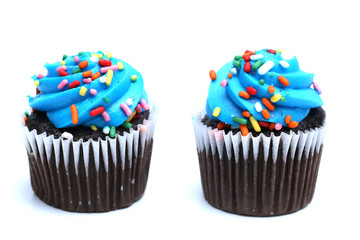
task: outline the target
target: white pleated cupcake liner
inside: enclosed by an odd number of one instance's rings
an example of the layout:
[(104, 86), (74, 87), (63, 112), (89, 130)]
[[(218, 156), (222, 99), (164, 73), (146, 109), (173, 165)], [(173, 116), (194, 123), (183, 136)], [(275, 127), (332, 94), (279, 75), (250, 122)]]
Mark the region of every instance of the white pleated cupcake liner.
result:
[(158, 112), (158, 105), (153, 105), (148, 119), (139, 124), (135, 130), (131, 128), (129, 132), (125, 132), (121, 135), (116, 134), (115, 138), (106, 137), (104, 141), (102, 138), (76, 141), (62, 137), (57, 138), (45, 133), (38, 134), (36, 130), (30, 131), (24, 126), (25, 144), (29, 158), (30, 173), (33, 190), (38, 197), (50, 205), (64, 210), (78, 212), (101, 212), (113, 210), (129, 206), (141, 197), (145, 190), (151, 157), (154, 131)]
[(315, 188), (316, 181), (323, 145), (325, 126), (309, 130), (296, 132), (292, 130), (288, 133), (282, 132), (278, 137), (273, 133), (269, 136), (262, 134), (254, 137), (251, 132), (246, 136), (242, 136), (241, 132), (234, 133), (230, 130), (226, 135), (223, 130), (213, 129), (205, 125), (201, 121), (205, 114), (205, 110), (193, 116), (193, 122), (200, 167), (202, 184), (205, 197), (210, 204), (222, 210), (243, 215), (260, 216), (270, 216), (287, 214), (303, 208), (311, 201)]

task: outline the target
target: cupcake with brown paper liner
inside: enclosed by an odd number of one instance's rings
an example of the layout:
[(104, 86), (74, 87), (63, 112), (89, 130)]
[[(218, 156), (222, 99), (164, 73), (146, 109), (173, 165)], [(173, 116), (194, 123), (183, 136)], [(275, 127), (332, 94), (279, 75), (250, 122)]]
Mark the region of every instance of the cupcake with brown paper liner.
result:
[(29, 97), (30, 113), (25, 113), (24, 120), (25, 145), (27, 150), (32, 188), (37, 196), (46, 203), (57, 208), (73, 212), (105, 212), (127, 207), (142, 197), (147, 183), (153, 144), (153, 137), (158, 107), (148, 103), (148, 97), (144, 89), (143, 79), (140, 73), (124, 61), (112, 57), (111, 53), (105, 54), (101, 52), (82, 52), (73, 56), (64, 55), (61, 61), (51, 64), (46, 64), (47, 75), (40, 74), (33, 77), (37, 93), (35, 97)]
[(322, 153), (325, 128), (325, 112), (322, 107), (321, 92), (319, 85), (313, 81), (314, 74), (307, 73), (301, 70), (296, 57), (289, 59), (283, 59), (281, 50), (264, 49), (256, 52), (247, 51), (242, 55), (235, 56), (234, 60), (226, 64), (217, 72), (210, 70), (210, 76), (211, 80), (205, 110), (193, 116), (193, 122), (200, 168), (202, 186), (205, 198), (211, 205), (219, 209), (236, 214), (252, 216), (274, 216), (288, 214), (304, 208), (312, 201)]

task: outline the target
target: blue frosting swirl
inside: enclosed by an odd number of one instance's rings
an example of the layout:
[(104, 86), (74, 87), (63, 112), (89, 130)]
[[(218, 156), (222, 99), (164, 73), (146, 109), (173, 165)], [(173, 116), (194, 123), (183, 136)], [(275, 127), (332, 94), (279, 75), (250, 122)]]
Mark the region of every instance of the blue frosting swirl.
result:
[[(147, 104), (147, 95), (144, 89), (143, 78), (139, 72), (125, 62), (100, 52), (95, 53), (83, 52), (78, 55), (66, 57), (64, 61), (45, 65), (48, 71), (48, 75), (42, 78), (34, 75), (33, 80), (38, 81), (36, 85), (39, 93), (34, 97), (29, 97), (29, 103), (31, 107), (37, 110), (46, 112), (49, 119), (56, 128), (74, 127), (80, 125), (88, 127), (94, 125), (100, 128), (107, 126), (119, 126), (129, 119), (129, 115), (120, 106), (123, 102), (128, 106), (131, 112), (134, 112), (139, 102), (145, 102), (145, 107)], [(101, 68), (108, 67), (99, 65), (99, 59), (110, 60), (112, 66), (116, 66), (118, 62), (123, 65), (123, 69), (113, 70), (113, 75), (110, 85), (106, 84), (103, 77), (107, 77), (108, 71), (101, 73), (99, 77), (89, 82), (89, 78), (83, 76), (83, 72), (90, 71), (94, 74), (101, 71)], [(109, 117), (105, 120), (102, 114), (91, 116), (89, 112), (102, 106)], [(72, 120), (72, 115), (70, 106), (74, 104), (76, 106), (78, 118), (78, 122), (75, 125)], [(66, 66), (67, 76), (60, 76), (57, 69), (62, 66)], [(80, 69), (78, 64), (86, 60), (88, 64), (85, 68)], [(59, 84), (66, 79), (68, 83), (63, 88), (59, 89)], [(68, 85), (77, 81), (81, 84), (73, 88)], [(84, 86), (82, 94), (79, 93)], [(95, 89), (97, 93), (94, 95)]]
[[(206, 105), (207, 116), (211, 119), (219, 120), (228, 124), (239, 127), (239, 123), (234, 121), (233, 117), (242, 117), (242, 112), (246, 110), (258, 121), (280, 123), (286, 127), (285, 118), (287, 115), (291, 115), (291, 121), (296, 121), (299, 123), (307, 116), (311, 108), (316, 108), (323, 104), (318, 92), (312, 88), (314, 74), (307, 73), (301, 70), (296, 57), (288, 60), (284, 60), (279, 52), (271, 50), (263, 49), (254, 53), (250, 59), (237, 59), (224, 65), (216, 74), (216, 79), (210, 83)], [(270, 114), (270, 118), (266, 119), (261, 112), (255, 108), (255, 104), (262, 107), (259, 109), (267, 109), (261, 100), (264, 98), (270, 99), (276, 94), (280, 94), (283, 98), (275, 102), (271, 102), (275, 108), (273, 111), (268, 111)], [(256, 94), (247, 99), (239, 96), (240, 91), (246, 92), (248, 87), (252, 87), (256, 90)], [(277, 79), (281, 75), (289, 81), (289, 85), (286, 86)], [(217, 107), (221, 110), (217, 117), (212, 114)], [(245, 62), (251, 63), (251, 70), (245, 69)], [(270, 93), (268, 89), (271, 84), (275, 89), (275, 93)], [(223, 87), (221, 83), (224, 79), (227, 80), (227, 85)], [(232, 78), (229, 78), (229, 72), (232, 72)], [(266, 67), (265, 64), (270, 67), (264, 71)], [(262, 61), (255, 65), (258, 60)]]

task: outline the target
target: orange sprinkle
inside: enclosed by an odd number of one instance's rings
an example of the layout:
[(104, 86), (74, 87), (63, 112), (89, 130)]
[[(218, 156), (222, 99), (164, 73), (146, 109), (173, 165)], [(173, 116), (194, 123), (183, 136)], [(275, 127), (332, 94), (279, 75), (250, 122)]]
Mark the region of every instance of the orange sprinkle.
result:
[(262, 115), (263, 115), (265, 119), (269, 119), (270, 117), (270, 112), (269, 114), (268, 110), (264, 109), (262, 111)]
[(300, 124), (296, 121), (291, 121), (288, 125), (289, 128), (295, 128)]
[(291, 122), (291, 116), (289, 115), (288, 114), (285, 118), (285, 123), (288, 124)]
[(275, 91), (275, 89), (273, 85), (270, 85), (268, 88), (269, 93), (273, 94)]
[(273, 111), (275, 108), (273, 104), (266, 98), (264, 98), (263, 97), (262, 102), (265, 106), (265, 107), (271, 111)]
[(244, 117), (250, 117), (250, 112), (248, 111), (243, 111), (242, 114)]
[(290, 83), (289, 82), (284, 76), (279, 76), (278, 79), (284, 86), (289, 86)]
[(214, 70), (210, 70), (209, 74), (211, 79), (211, 80), (215, 80), (217, 76), (215, 71)]
[(273, 123), (270, 123), (268, 127), (270, 129), (268, 130), (273, 130), (275, 127), (275, 123), (271, 122)]
[(247, 55), (251, 55), (255, 54), (255, 52), (249, 51), (250, 52), (245, 52), (242, 56), (242, 58), (246, 57)]
[(217, 128), (220, 130), (226, 127), (224, 126), (226, 125), (225, 122), (221, 122), (217, 124)]
[(23, 117), (25, 123), (27, 123), (27, 118), (25, 117)]
[(243, 98), (248, 99), (250, 98), (250, 96), (247, 92), (243, 91), (240, 91), (239, 94), (239, 96)]
[(88, 62), (89, 61), (85, 60), (79, 63), (79, 67), (82, 69), (86, 68), (88, 66)]
[(249, 131), (247, 127), (248, 126), (244, 124), (240, 124), (240, 128), (242, 135), (243, 136), (247, 136), (248, 135)]
[(86, 71), (82, 73), (83, 77), (88, 77), (92, 76), (92, 71), (88, 70), (90, 71)]
[(230, 71), (228, 75), (229, 79), (233, 78), (232, 77), (232, 73)]
[(94, 73), (91, 77), (92, 80), (94, 80), (100, 77), (100, 72), (95, 72), (97, 73)]
[(75, 104), (72, 104), (70, 107), (72, 119), (72, 123), (75, 124), (79, 123), (78, 122), (78, 113), (77, 108)]

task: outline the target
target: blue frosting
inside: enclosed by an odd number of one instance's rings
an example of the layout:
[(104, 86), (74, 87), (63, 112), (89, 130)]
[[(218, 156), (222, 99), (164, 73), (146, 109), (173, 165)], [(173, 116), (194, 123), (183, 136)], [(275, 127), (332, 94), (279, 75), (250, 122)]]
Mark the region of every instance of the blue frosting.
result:
[[(70, 75), (64, 76), (60, 76), (56, 69), (61, 66), (61, 62), (45, 65), (48, 71), (47, 76), (39, 79), (35, 75), (32, 80), (39, 81), (38, 89), (40, 93), (33, 97), (29, 97), (29, 103), (31, 107), (37, 110), (46, 112), (49, 119), (55, 127), (59, 128), (72, 127), (80, 125), (87, 126), (94, 125), (101, 128), (105, 126), (118, 126), (124, 123), (129, 117), (120, 106), (121, 103), (132, 102), (131, 106), (127, 103), (132, 113), (142, 98), (147, 102), (147, 95), (144, 89), (143, 79), (141, 74), (124, 61), (111, 57), (110, 59), (103, 55), (102, 59), (111, 60), (111, 65), (115, 65), (119, 62), (123, 63), (124, 69), (113, 70), (113, 76), (110, 86), (100, 81), (101, 76), (107, 76), (107, 72), (103, 73), (100, 77), (94, 80), (89, 83), (84, 83), (82, 73), (90, 70), (93, 74), (99, 72), (102, 67), (98, 63), (90, 60), (91, 56), (91, 52), (86, 52), (75, 56), (70, 56), (65, 59), (66, 72)], [(111, 120), (106, 122), (101, 114), (94, 116), (90, 116), (90, 111), (99, 107), (104, 107)], [(75, 104), (78, 114), (78, 123), (73, 125), (70, 106)], [(88, 60), (88, 66), (78, 73), (72, 74), (73, 70), (79, 67), (79, 62)], [(69, 82), (63, 89), (58, 89), (58, 86), (65, 78)], [(80, 85), (74, 88), (69, 89), (69, 84), (75, 81), (79, 81)], [(84, 96), (80, 95), (79, 92), (81, 87), (85, 87), (87, 90)], [(97, 91), (96, 95), (90, 94), (90, 88)], [(137, 76), (136, 82), (130, 79), (133, 75)], [(75, 62), (74, 57), (78, 57), (79, 61)], [(111, 101), (107, 103), (105, 100), (107, 98)]]
[[(291, 121), (295, 121), (300, 122), (307, 116), (311, 108), (316, 108), (323, 104), (318, 92), (312, 88), (314, 74), (306, 73), (300, 69), (296, 57), (288, 60), (284, 60), (279, 52), (272, 53), (265, 50), (256, 51), (255, 55), (264, 55), (260, 60), (264, 63), (271, 61), (275, 64), (266, 74), (259, 74), (259, 69), (253, 70), (253, 67), (249, 73), (244, 71), (245, 60), (241, 60), (241, 66), (237, 67), (234, 66), (234, 60), (226, 64), (217, 72), (216, 77), (210, 84), (206, 105), (206, 110), (208, 118), (219, 120), (231, 125), (238, 127), (239, 123), (233, 121), (233, 117), (242, 117), (242, 112), (246, 110), (258, 121), (280, 123), (286, 127), (285, 120), (286, 115), (291, 115)], [(273, 111), (269, 111), (270, 115), (270, 119), (265, 119), (261, 111), (259, 113), (255, 108), (255, 104), (259, 103), (263, 109), (267, 109), (262, 102), (263, 97), (269, 99), (275, 94), (279, 94), (283, 97), (283, 101), (272, 102), (275, 108)], [(246, 99), (239, 96), (239, 91), (246, 91), (246, 87), (254, 87), (258, 92), (254, 95), (250, 95), (250, 99)], [(291, 83), (285, 87), (278, 79), (279, 75), (284, 77)], [(220, 114), (216, 117), (212, 116), (216, 106), (221, 109)], [(274, 86), (275, 92), (272, 94), (267, 90), (270, 85)], [(234, 71), (234, 67), (236, 70), (236, 74), (232, 74), (232, 78), (228, 78), (229, 72)], [(227, 78), (227, 84), (224, 88), (220, 83)], [(249, 60), (252, 67), (259, 60)], [(282, 60), (288, 63), (289, 67), (279, 64)], [(261, 85), (258, 80), (264, 80)]]

